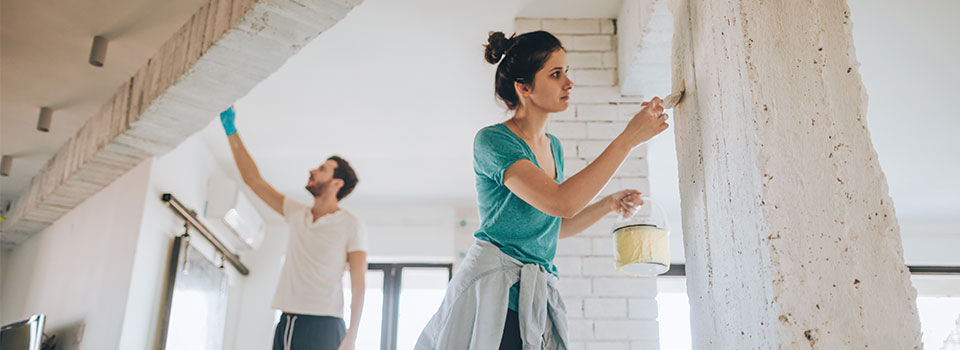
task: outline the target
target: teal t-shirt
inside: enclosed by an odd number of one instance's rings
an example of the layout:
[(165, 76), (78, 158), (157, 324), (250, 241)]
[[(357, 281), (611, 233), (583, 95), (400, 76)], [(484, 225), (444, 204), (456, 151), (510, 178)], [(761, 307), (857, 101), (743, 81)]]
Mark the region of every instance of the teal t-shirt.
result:
[[(541, 265), (547, 271), (555, 275), (557, 270), (553, 262), (555, 255), (561, 222), (561, 218), (549, 215), (532, 206), (511, 192), (503, 183), (503, 173), (515, 162), (522, 159), (530, 160), (536, 166), (540, 167), (533, 152), (524, 141), (503, 124), (496, 124), (480, 130), (475, 137), (474, 146), (474, 166), (478, 199), (478, 207), (481, 223), (474, 236), (479, 239), (491, 242), (506, 254), (524, 263), (535, 263)], [(563, 152), (560, 142), (555, 136), (547, 134), (550, 140), (556, 171), (555, 182), (563, 182)], [(510, 291), (510, 308), (515, 311), (519, 285), (514, 285)]]

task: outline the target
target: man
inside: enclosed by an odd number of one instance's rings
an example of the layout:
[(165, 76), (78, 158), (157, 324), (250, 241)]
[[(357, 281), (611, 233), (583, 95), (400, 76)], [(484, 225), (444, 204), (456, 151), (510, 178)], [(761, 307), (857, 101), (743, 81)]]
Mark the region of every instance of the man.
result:
[[(290, 226), (291, 232), (279, 281), (272, 305), (283, 313), (275, 331), (273, 350), (306, 349), (354, 349), (363, 304), (366, 263), (366, 233), (361, 223), (354, 215), (339, 207), (337, 203), (353, 190), (358, 180), (354, 171), (346, 161), (337, 156), (330, 157), (317, 168), (310, 171), (306, 188), (313, 196), (312, 206), (298, 202), (278, 192), (262, 178), (256, 165), (245, 148), (234, 126), (235, 112), (232, 107), (219, 114), (237, 166), (244, 182), (271, 208), (282, 215)], [(350, 327), (346, 330), (342, 313), (343, 309), (342, 276), (347, 264), (350, 269), (352, 292)]]

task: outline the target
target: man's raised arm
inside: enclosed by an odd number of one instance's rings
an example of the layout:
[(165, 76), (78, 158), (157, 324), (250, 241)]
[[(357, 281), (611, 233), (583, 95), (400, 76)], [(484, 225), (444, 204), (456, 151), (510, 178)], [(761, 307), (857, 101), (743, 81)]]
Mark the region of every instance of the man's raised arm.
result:
[(272, 186), (263, 179), (255, 163), (245, 148), (241, 139), (234, 125), (235, 113), (232, 106), (220, 114), (220, 118), (228, 139), (234, 159), (243, 180), (259, 197), (278, 213), (283, 215), (283, 207), (284, 195), (275, 190)]

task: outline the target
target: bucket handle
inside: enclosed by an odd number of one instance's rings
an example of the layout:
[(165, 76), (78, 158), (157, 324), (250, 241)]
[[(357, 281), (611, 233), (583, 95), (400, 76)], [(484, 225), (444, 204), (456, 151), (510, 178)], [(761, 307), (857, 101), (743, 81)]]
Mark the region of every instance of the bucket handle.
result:
[(645, 203), (643, 204), (651, 203), (658, 209), (664, 222), (665, 229), (670, 233), (671, 229), (669, 219), (662, 205), (657, 201), (648, 196), (641, 196), (641, 200)]

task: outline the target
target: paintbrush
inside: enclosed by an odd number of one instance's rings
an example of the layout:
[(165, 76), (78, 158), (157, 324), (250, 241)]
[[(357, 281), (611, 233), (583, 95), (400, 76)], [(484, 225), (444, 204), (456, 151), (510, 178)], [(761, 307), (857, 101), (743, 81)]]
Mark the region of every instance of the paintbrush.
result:
[(680, 101), (683, 97), (685, 92), (685, 84), (682, 79), (679, 88), (674, 92), (667, 96), (663, 99), (663, 103), (662, 105), (664, 109), (674, 108)]

